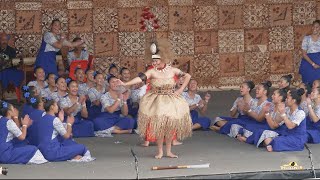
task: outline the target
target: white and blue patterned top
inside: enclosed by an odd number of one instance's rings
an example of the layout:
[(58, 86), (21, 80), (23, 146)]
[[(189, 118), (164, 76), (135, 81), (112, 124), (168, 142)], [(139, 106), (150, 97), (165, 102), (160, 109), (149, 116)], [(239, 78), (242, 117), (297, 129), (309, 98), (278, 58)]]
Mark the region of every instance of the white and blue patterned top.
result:
[(301, 122), (305, 119), (306, 116), (304, 111), (299, 109), (298, 107), (291, 115), (290, 113), (290, 109), (288, 106), (286, 109), (286, 114), (289, 120), (290, 120), (295, 124), (298, 126), (299, 126)]
[[(106, 107), (112, 106), (115, 102), (117, 100), (114, 100), (111, 96), (109, 92), (107, 92), (101, 96), (100, 101), (102, 105), (101, 113), (102, 112), (106, 112)], [(120, 104), (120, 106), (114, 111), (119, 111), (123, 105), (122, 101)]]
[(14, 137), (18, 137), (23, 134), (22, 133), (22, 132), (18, 127), (15, 122), (11, 119), (10, 118), (7, 122), (6, 126), (9, 132), (7, 136), (6, 141), (7, 142), (11, 141)]
[(190, 106), (196, 104), (198, 104), (202, 99), (200, 95), (199, 94), (195, 94), (195, 97), (193, 98), (190, 97), (188, 93), (189, 92), (182, 92), (182, 94), (181, 94), (184, 99), (186, 100), (189, 105)]
[[(73, 106), (73, 102), (72, 104), (70, 97), (69, 99), (69, 96), (65, 96), (67, 97), (62, 98), (59, 103), (59, 105), (61, 109), (68, 108), (72, 106)], [(71, 115), (74, 116), (76, 116), (82, 109), (82, 105), (79, 104), (76, 110), (74, 112), (73, 111)], [(77, 103), (79, 99), (80, 98), (77, 98)]]
[[(237, 109), (237, 111), (240, 115), (244, 115), (245, 113), (241, 110), (238, 108), (238, 102), (241, 100), (243, 100), (243, 97), (238, 97), (234, 102), (232, 108), (229, 110), (232, 111), (235, 109)], [(257, 99), (252, 98), (249, 102), (249, 105), (250, 109), (255, 109), (257, 106), (257, 101), (258, 103)]]
[(306, 51), (308, 53), (315, 53), (320, 52), (320, 38), (316, 41), (314, 42), (312, 39), (311, 35), (307, 36), (305, 36), (302, 42), (302, 49)]
[(80, 83), (82, 84), (78, 84), (78, 94), (79, 96), (84, 95), (88, 95), (88, 92), (89, 88), (86, 83)]
[(45, 52), (54, 51), (58, 52), (61, 49), (57, 48), (56, 48), (52, 45), (56, 42), (61, 38), (59, 36), (55, 36), (52, 32), (46, 32), (44, 35), (44, 40), (46, 44), (45, 51)]
[(135, 89), (131, 90), (131, 95), (130, 97), (133, 103), (138, 102), (139, 102), (139, 101), (141, 98), (142, 97), (146, 94), (147, 85), (143, 85), (143, 86), (137, 89)]
[(262, 103), (259, 105), (258, 104), (258, 99), (256, 99), (256, 103), (257, 101), (256, 106), (255, 105), (252, 109), (252, 111), (258, 114), (260, 114), (261, 110), (262, 112), (263, 107), (269, 103), (271, 103), (267, 100), (266, 100)]
[(309, 111), (307, 101), (304, 101), (300, 103), (299, 107), (300, 107), (305, 113), (307, 117), (309, 115)]
[(40, 95), (41, 93), (41, 97), (46, 97), (44, 98), (49, 97), (50, 97), (52, 93), (56, 92), (57, 90), (56, 88), (55, 91), (52, 92), (49, 87), (45, 87), (47, 88), (42, 89)]
[(88, 60), (89, 56), (89, 54), (86, 50), (82, 50), (80, 56), (81, 57), (76, 57), (73, 50), (71, 51), (69, 51), (67, 56), (68, 64), (70, 65), (72, 61), (77, 60)]
[(66, 95), (63, 96), (59, 95), (60, 94), (56, 91), (57, 92), (51, 93), (50, 98), (52, 98), (55, 102), (59, 103), (61, 99), (67, 96), (68, 94), (67, 92)]
[(91, 102), (93, 102), (97, 100), (100, 100), (101, 97), (105, 92), (106, 91), (104, 87), (103, 88), (102, 92), (100, 92), (94, 87), (93, 87), (89, 89), (88, 92), (88, 96)]
[(320, 105), (317, 105), (313, 107), (315, 113), (318, 118), (320, 119)]
[(34, 86), (37, 90), (37, 91), (43, 98), (42, 93), (42, 92), (45, 88), (46, 86), (47, 88), (48, 84), (45, 80), (44, 83), (44, 87), (40, 87), (40, 86), (37, 81), (31, 81), (26, 85), (29, 86)]

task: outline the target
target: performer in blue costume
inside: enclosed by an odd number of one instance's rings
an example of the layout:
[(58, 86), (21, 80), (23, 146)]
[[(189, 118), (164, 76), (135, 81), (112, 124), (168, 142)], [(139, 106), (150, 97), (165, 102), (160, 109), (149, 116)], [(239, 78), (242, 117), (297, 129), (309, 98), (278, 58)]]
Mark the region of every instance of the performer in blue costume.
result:
[(17, 125), (12, 119), (16, 118), (20, 112), (10, 104), (6, 102), (2, 101), (0, 104), (0, 117), (1, 115), (0, 122), (0, 163), (11, 164), (25, 164), (29, 163), (40, 164), (47, 162), (47, 161), (39, 150), (36, 146), (28, 145), (20, 143), (16, 143), (13, 139), (15, 137), (22, 141), (26, 138), (28, 126), (32, 123), (28, 115), (25, 116), (21, 121), (22, 125), (21, 130)]
[(81, 161), (86, 161), (86, 162), (94, 160), (96, 158), (92, 158), (89, 150), (83, 145), (75, 142), (71, 140), (65, 143), (60, 141), (59, 137), (63, 137), (65, 139), (69, 139), (72, 134), (72, 126), (74, 122), (74, 117), (68, 115), (66, 129), (63, 123), (62, 123), (64, 119), (64, 115), (63, 111), (59, 111), (59, 117), (54, 116), (57, 114), (59, 108), (57, 104), (54, 100), (46, 99), (44, 103), (44, 106), (46, 113), (38, 124), (39, 130), (38, 128), (39, 145), (38, 147), (41, 151), (46, 159), (50, 161), (64, 161), (68, 160)]
[(76, 81), (70, 81), (68, 84), (68, 91), (69, 91), (68, 95), (60, 100), (59, 104), (61, 109), (63, 109), (66, 114), (67, 115), (75, 117), (75, 121), (72, 128), (73, 130), (72, 132), (74, 137), (90, 137), (94, 136), (94, 126), (93, 122), (88, 119), (88, 113), (85, 101), (85, 96), (78, 96), (78, 85)]
[(319, 79), (320, 79), (320, 20), (317, 20), (313, 22), (313, 31), (311, 35), (305, 36), (302, 43), (303, 57), (303, 58), (300, 65), (299, 72), (301, 74), (302, 80), (305, 84), (306, 83), (312, 84), (314, 80)]
[(54, 19), (51, 24), (51, 29), (49, 32), (45, 32), (44, 36), (43, 37), (41, 46), (36, 59), (35, 66), (39, 66), (43, 68), (46, 74), (51, 73), (55, 73), (58, 77), (58, 73), (56, 61), (56, 55), (59, 50), (64, 46), (71, 47), (71, 48), (75, 47), (84, 43), (84, 41), (82, 40), (74, 42), (70, 43), (72, 42), (67, 41), (65, 36), (61, 31), (61, 23), (58, 19)]
[(207, 130), (209, 127), (211, 122), (210, 118), (203, 116), (199, 116), (198, 110), (199, 111), (201, 115), (205, 115), (205, 114), (207, 110), (207, 106), (210, 98), (211, 98), (210, 94), (206, 94), (205, 96), (205, 100), (203, 100), (199, 94), (196, 94), (198, 86), (197, 85), (197, 81), (194, 79), (190, 79), (188, 87), (188, 91), (182, 93), (182, 97), (188, 102), (193, 125), (192, 128), (193, 130), (200, 129)]
[(269, 138), (264, 139), (264, 144), (269, 152), (276, 151), (302, 151), (307, 140), (306, 127), (305, 112), (298, 107), (301, 102), (301, 97), (304, 93), (303, 88), (298, 90), (290, 90), (288, 93), (286, 102), (287, 108), (283, 106), (277, 110), (282, 114), (280, 115), (284, 123), (285, 128), (279, 133), (274, 133), (272, 137), (267, 137)]
[(308, 115), (307, 118), (307, 129), (308, 139), (308, 143), (316, 143), (316, 144), (320, 143), (320, 120), (319, 122), (320, 116), (320, 87), (316, 88), (315, 88), (312, 90), (310, 98), (307, 98)]

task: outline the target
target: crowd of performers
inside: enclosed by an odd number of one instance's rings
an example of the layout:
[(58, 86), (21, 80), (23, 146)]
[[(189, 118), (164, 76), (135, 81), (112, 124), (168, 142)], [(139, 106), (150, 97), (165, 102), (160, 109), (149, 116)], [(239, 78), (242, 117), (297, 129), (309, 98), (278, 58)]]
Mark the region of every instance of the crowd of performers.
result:
[[(75, 142), (73, 138), (92, 137), (110, 137), (114, 134), (140, 134), (144, 139), (142, 146), (148, 147), (152, 142), (156, 142), (158, 146), (158, 154), (154, 157), (160, 159), (163, 155), (163, 144), (166, 143), (166, 156), (174, 158), (178, 157), (171, 152), (171, 145), (181, 145), (184, 138), (191, 136), (193, 130), (211, 130), (259, 147), (264, 146), (269, 151), (303, 151), (305, 143), (320, 143), (320, 81), (318, 60), (320, 45), (320, 21), (315, 21), (313, 25), (313, 34), (304, 38), (302, 45), (304, 53), (304, 58), (301, 63), (300, 71), (303, 82), (298, 88), (291, 87), (292, 75), (286, 75), (281, 78), (278, 85), (278, 89), (274, 90), (270, 98), (272, 84), (268, 81), (256, 85), (251, 81), (246, 81), (241, 84), (239, 96), (232, 105), (229, 117), (222, 116), (210, 117), (205, 116), (211, 96), (207, 92), (202, 98), (197, 92), (197, 81), (188, 74), (170, 66), (171, 59), (169, 43), (159, 43), (158, 55), (153, 56), (153, 65), (144, 73), (140, 73), (138, 77), (132, 79), (130, 69), (126, 68), (119, 69), (115, 65), (111, 65), (107, 74), (103, 74), (92, 69), (84, 70), (80, 68), (75, 70), (75, 80), (59, 76), (55, 60), (56, 52), (63, 46), (75, 47), (83, 44), (83, 40), (76, 40), (71, 43), (65, 40), (64, 35), (57, 35), (61, 29), (59, 20), (54, 20), (51, 25), (51, 32), (44, 35), (34, 71), (35, 81), (28, 82), (22, 89), (25, 102), (22, 108), (21, 112), (11, 104), (3, 100), (0, 103), (0, 163), (14, 164), (43, 163), (50, 161), (66, 161), (87, 162), (95, 160), (86, 146)], [(4, 70), (0, 77), (15, 76)], [(255, 89), (255, 97), (250, 96)]]

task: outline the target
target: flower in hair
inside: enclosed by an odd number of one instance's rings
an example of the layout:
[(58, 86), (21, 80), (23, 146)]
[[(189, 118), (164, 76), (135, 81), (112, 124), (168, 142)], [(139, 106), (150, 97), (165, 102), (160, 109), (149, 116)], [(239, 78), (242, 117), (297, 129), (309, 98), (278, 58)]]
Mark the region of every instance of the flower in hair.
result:
[(29, 98), (30, 94), (30, 92), (25, 92), (24, 95), (25, 98)]
[(8, 103), (4, 101), (2, 103), (3, 108), (8, 108)]
[(66, 83), (69, 83), (71, 80), (71, 78), (67, 78), (66, 81)]
[(32, 103), (33, 104), (37, 102), (37, 99), (33, 97), (30, 99), (31, 104)]
[(29, 86), (24, 85), (23, 88), (24, 91), (28, 91), (29, 90)]
[(93, 76), (96, 76), (97, 75), (97, 71), (94, 71), (93, 74)]

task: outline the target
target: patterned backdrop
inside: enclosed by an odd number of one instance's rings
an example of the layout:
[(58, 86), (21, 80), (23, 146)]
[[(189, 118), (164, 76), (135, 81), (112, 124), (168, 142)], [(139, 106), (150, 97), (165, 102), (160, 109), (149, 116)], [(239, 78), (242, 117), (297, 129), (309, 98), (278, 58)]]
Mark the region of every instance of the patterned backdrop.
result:
[(214, 87), (237, 86), (246, 79), (251, 79), (257, 82), (267, 79), (276, 81), (284, 74), (292, 73), (298, 83), (300, 79), (298, 72), (301, 56), (301, 42), (303, 37), (311, 31), (311, 24), (315, 19), (320, 17), (320, 0), (0, 0), (1, 5), (0, 16), (1, 31), (5, 31), (11, 35), (11, 42), (24, 57), (32, 57), (36, 55), (41, 42), (42, 33), (47, 30), (52, 19), (57, 18), (61, 20), (63, 29), (71, 39), (77, 36), (84, 37), (87, 41), (87, 49), (96, 57), (95, 67), (104, 73), (111, 63), (131, 68), (134, 75), (143, 70), (146, 64), (150, 63), (150, 59), (145, 58), (145, 48), (151, 34), (141, 32), (139, 23), (143, 7), (150, 6), (152, 12), (158, 17), (160, 27), (155, 34), (157, 38), (167, 37), (171, 40), (176, 57), (173, 61), (173, 65), (191, 73), (200, 83), (201, 87)]

